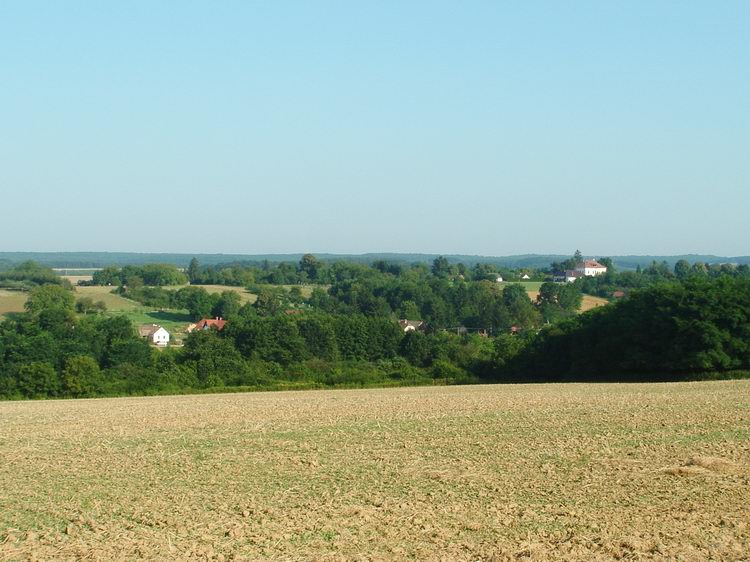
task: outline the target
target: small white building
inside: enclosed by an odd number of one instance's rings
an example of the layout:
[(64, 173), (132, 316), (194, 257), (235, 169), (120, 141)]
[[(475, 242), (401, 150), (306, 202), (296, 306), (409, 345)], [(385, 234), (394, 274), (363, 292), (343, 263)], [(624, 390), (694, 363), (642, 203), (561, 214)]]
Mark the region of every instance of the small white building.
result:
[(140, 336), (148, 339), (150, 343), (159, 347), (166, 347), (170, 340), (170, 336), (169, 332), (159, 325), (152, 324), (150, 325), (144, 325), (139, 328), (139, 332)]
[(496, 278), (496, 282), (498, 283), (502, 283), (504, 281), (502, 276), (499, 276), (499, 274)]
[(530, 276), (528, 274), (524, 273), (521, 277), (522, 280), (530, 280)]

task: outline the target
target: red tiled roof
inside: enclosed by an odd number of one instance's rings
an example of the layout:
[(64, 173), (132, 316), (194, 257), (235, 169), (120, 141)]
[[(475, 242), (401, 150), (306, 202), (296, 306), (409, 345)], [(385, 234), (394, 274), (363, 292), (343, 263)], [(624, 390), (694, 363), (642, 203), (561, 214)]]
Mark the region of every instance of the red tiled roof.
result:
[(585, 261), (578, 265), (578, 267), (587, 268), (603, 268), (607, 267), (594, 260), (585, 260)]
[(219, 318), (214, 319), (202, 319), (196, 323), (196, 329), (200, 330), (204, 330), (212, 328), (216, 328), (220, 332), (224, 327), (226, 323), (226, 320)]

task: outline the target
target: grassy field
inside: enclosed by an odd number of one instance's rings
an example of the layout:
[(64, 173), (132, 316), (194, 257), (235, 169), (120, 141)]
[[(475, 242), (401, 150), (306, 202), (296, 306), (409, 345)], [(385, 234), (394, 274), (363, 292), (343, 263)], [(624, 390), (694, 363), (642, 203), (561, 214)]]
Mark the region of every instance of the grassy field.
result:
[(23, 312), (27, 296), (25, 292), (5, 290), (6, 289), (0, 289), (0, 317), (8, 313), (19, 312)]
[(122, 312), (133, 311), (142, 307), (140, 303), (124, 298), (119, 295), (112, 293), (115, 287), (107, 286), (83, 286), (75, 288), (76, 298), (89, 297), (96, 301), (103, 301), (106, 305), (108, 311)]
[(103, 300), (107, 306), (107, 314), (121, 314), (127, 317), (137, 326), (144, 324), (157, 324), (162, 326), (179, 340), (184, 332), (191, 319), (186, 310), (156, 310), (152, 307), (146, 307), (137, 302), (112, 293), (113, 287), (93, 286), (89, 287), (76, 287), (76, 297), (89, 296), (96, 301)]
[(590, 295), (583, 295), (583, 298), (580, 310), (580, 312), (585, 312), (592, 309), (609, 304), (609, 302), (607, 299)]
[(625, 559), (740, 560), (750, 555), (750, 380), (696, 383), (601, 385), (523, 385), (268, 393), (66, 401), (0, 403), (0, 559), (393, 560), (600, 560)]

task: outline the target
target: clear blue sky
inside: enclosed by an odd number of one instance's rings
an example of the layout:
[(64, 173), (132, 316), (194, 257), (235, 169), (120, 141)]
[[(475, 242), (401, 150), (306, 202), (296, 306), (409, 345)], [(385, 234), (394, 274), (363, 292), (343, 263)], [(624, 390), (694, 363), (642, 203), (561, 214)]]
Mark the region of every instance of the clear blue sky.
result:
[(750, 1), (543, 2), (335, 1), (101, 2), (9, 1), (0, 2), (0, 250), (80, 250), (269, 253), (399, 251), (496, 255), (582, 251), (586, 254), (683, 253), (750, 254)]

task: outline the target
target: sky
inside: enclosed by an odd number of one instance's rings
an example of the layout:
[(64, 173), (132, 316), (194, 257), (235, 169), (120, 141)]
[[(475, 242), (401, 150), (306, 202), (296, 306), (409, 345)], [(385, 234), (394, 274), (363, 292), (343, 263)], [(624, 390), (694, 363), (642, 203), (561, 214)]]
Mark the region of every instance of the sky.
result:
[(486, 255), (583, 252), (588, 255), (712, 253), (725, 256), (750, 255), (750, 40), (750, 1), (635, 1), (624, 2), (452, 1), (129, 1), (0, 1), (0, 251), (118, 251), (208, 253), (324, 253), (411, 252)]

